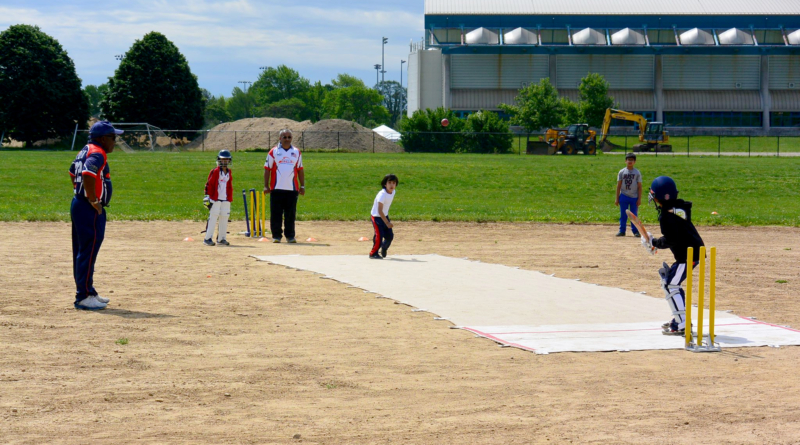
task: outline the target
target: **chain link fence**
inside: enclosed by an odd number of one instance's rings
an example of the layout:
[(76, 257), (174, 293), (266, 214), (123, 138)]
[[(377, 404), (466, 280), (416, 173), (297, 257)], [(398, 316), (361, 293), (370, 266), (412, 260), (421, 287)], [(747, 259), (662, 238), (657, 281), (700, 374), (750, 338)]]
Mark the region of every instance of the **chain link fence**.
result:
[[(293, 145), (307, 152), (395, 153), (400, 152), (441, 153), (482, 153), (524, 155), (537, 152), (529, 148), (546, 142), (544, 133), (401, 132), (399, 141), (392, 141), (372, 131), (335, 131), (321, 132), (302, 131), (294, 133)], [(161, 130), (157, 132), (142, 130), (127, 130), (118, 139), (118, 148), (126, 152), (149, 151), (175, 152), (182, 151), (217, 152), (224, 149), (232, 152), (251, 151), (266, 151), (277, 145), (279, 131), (231, 130)], [(674, 136), (669, 137), (670, 151), (646, 151), (642, 153), (657, 156), (800, 156), (800, 136), (779, 135), (774, 136), (684, 135)], [(78, 150), (88, 141), (88, 130), (79, 130), (68, 138), (42, 140), (33, 144), (33, 149)], [(596, 151), (611, 154), (638, 151), (635, 147), (640, 144), (638, 134), (615, 133), (608, 136), (609, 147), (597, 147)], [(2, 149), (21, 149), (25, 145), (6, 136), (2, 141)], [(576, 150), (575, 154), (581, 154), (584, 150)]]

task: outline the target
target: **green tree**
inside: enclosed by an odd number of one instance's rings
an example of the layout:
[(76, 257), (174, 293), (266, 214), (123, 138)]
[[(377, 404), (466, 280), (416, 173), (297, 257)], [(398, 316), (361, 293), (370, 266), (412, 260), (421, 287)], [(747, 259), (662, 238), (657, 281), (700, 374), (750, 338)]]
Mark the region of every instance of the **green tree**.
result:
[(237, 86), (232, 90), (231, 97), (226, 102), (226, 109), (232, 121), (251, 117), (254, 115), (255, 105), (254, 96), (252, 92), (252, 88), (246, 92)]
[(383, 105), (389, 112), (390, 116), (389, 125), (394, 128), (397, 128), (397, 124), (401, 117), (406, 111), (407, 105), (407, 93), (405, 88), (395, 81), (385, 81), (378, 84), (376, 88), (383, 96)]
[(613, 98), (608, 96), (609, 85), (602, 75), (595, 73), (591, 73), (582, 79), (579, 87), (580, 99), (580, 112), (582, 121), (592, 127), (599, 128), (602, 124), (605, 114), (607, 108), (613, 107), (614, 102)]
[(227, 109), (225, 96), (221, 96), (217, 98), (212, 96), (206, 103), (205, 112), (205, 122), (204, 127), (207, 128), (213, 127), (222, 123), (232, 121), (231, 116)]
[(304, 96), (304, 101), (306, 105), (306, 113), (305, 117), (309, 119), (313, 122), (317, 122), (323, 118), (324, 110), (324, 101), (327, 93), (334, 88), (330, 85), (324, 85), (319, 81), (311, 86)]
[(84, 92), (87, 96), (89, 103), (89, 109), (90, 115), (96, 118), (102, 118), (103, 113), (100, 107), (100, 103), (108, 89), (108, 85), (104, 83), (98, 86), (92, 85), (88, 85), (84, 88)]
[(283, 99), (272, 103), (262, 108), (262, 114), (269, 117), (290, 119), (298, 121), (302, 121), (307, 113), (307, 108), (305, 102), (296, 97), (289, 99)]
[[(464, 121), (456, 116), (452, 110), (440, 107), (434, 110), (428, 109), (415, 111), (411, 116), (400, 120), (401, 143), (407, 152), (456, 152), (462, 141), (461, 132), (464, 126)], [(447, 119), (450, 123), (446, 127), (442, 125), (442, 119)]]
[(304, 78), (295, 70), (285, 65), (279, 65), (277, 68), (269, 67), (263, 71), (251, 88), (254, 93), (258, 106), (263, 107), (278, 101), (296, 98), (300, 98), (310, 89), (311, 85), (308, 79)]
[(186, 60), (175, 45), (162, 34), (155, 32), (151, 32), (135, 42), (122, 60), (113, 77), (109, 78), (108, 89), (100, 105), (108, 119), (117, 122), (146, 122), (165, 129), (200, 129), (204, 122), (204, 100), (195, 75), (193, 75)]
[(520, 90), (516, 100), (516, 105), (500, 104), (500, 108), (511, 116), (511, 123), (521, 126), (531, 133), (540, 129), (554, 127), (560, 123), (562, 110), (557, 91), (548, 78), (543, 78), (539, 84), (532, 84)]
[(463, 141), (458, 151), (477, 153), (510, 153), (513, 143), (513, 136), (510, 131), (509, 126), (509, 122), (500, 118), (498, 114), (491, 111), (482, 110), (468, 116), (463, 127)]
[(389, 111), (382, 105), (383, 97), (378, 91), (362, 86), (351, 86), (347, 87), (335, 88), (327, 93), (323, 102), (324, 115), (328, 118), (350, 120), (366, 126), (380, 125), (389, 121)]
[(342, 88), (359, 86), (362, 87), (366, 87), (366, 84), (360, 79), (354, 76), (347, 74), (338, 74), (336, 78), (331, 81), (333, 88)]
[(81, 81), (77, 74), (72, 60), (58, 42), (35, 26), (25, 25), (12, 25), (0, 34), (0, 129), (12, 138), (29, 144), (42, 139), (68, 136), (73, 134), (76, 124), (82, 129), (86, 128), (89, 115), (89, 102), (81, 87)]
[(566, 127), (572, 124), (579, 123), (583, 123), (580, 106), (580, 104), (576, 103), (565, 97), (560, 97), (560, 104), (562, 111), (560, 125), (562, 127)]

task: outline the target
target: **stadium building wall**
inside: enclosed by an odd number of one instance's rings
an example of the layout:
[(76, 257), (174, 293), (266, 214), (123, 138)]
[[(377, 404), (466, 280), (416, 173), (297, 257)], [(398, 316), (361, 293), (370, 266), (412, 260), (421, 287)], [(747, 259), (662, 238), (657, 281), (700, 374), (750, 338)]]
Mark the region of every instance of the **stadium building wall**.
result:
[[(548, 15), (532, 13), (526, 9), (546, 5), (540, 0), (531, 1), (532, 7), (507, 1), (499, 8), (489, 0), (462, 3), (445, 0), (426, 0), (426, 35), (421, 45), (413, 47), (409, 59), (409, 116), (416, 110), (446, 106), (463, 115), (483, 109), (498, 111), (500, 103), (513, 103), (520, 88), (548, 77), (562, 96), (578, 101), (578, 83), (589, 73), (599, 73), (609, 82), (610, 92), (618, 108), (644, 114), (673, 126), (736, 128), (769, 131), (771, 127), (800, 126), (800, 44), (791, 44), (787, 37), (800, 28), (800, 2), (768, 0), (762, 5), (754, 3), (737, 15), (722, 11), (714, 12), (708, 4), (727, 6), (713, 0), (698, 0), (708, 11), (665, 16), (656, 11), (651, 15), (641, 11), (635, 15), (619, 13), (591, 16), (547, 3)], [(505, 44), (504, 34), (518, 39), (520, 26), (527, 37), (527, 44)], [(469, 44), (476, 36), (496, 36), (487, 43)], [(614, 44), (615, 34), (637, 44)], [(495, 14), (485, 13), (499, 9), (506, 12)]]

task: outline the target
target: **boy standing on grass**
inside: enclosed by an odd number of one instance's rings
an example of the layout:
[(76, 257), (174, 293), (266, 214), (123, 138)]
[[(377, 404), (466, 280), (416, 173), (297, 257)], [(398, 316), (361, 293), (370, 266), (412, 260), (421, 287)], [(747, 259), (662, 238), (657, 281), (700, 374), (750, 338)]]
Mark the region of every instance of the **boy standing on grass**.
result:
[[(619, 171), (617, 181), (615, 205), (620, 208), (620, 222), (619, 231), (616, 236), (625, 236), (628, 217), (626, 211), (629, 207), (633, 214), (638, 216), (638, 208), (641, 204), (642, 184), (642, 176), (638, 169), (634, 168), (636, 161), (636, 157), (634, 153), (629, 153), (625, 155), (626, 167)], [(631, 223), (632, 234), (636, 237), (640, 236), (635, 226)]]
[(393, 225), (388, 216), (390, 207), (394, 198), (396, 188), (399, 183), (397, 176), (393, 174), (388, 174), (383, 179), (381, 183), (383, 189), (376, 195), (371, 212), (371, 219), (375, 233), (373, 240), (373, 246), (369, 254), (370, 259), (382, 259), (386, 257), (388, 249), (393, 240)]

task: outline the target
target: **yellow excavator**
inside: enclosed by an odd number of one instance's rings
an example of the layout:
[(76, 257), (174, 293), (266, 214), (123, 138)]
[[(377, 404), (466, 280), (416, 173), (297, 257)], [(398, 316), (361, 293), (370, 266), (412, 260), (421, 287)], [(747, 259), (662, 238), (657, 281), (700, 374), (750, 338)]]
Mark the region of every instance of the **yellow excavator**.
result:
[(662, 122), (648, 122), (647, 119), (640, 115), (624, 111), (608, 108), (606, 112), (601, 131), (602, 136), (597, 145), (604, 151), (608, 151), (612, 148), (612, 144), (607, 141), (608, 133), (612, 119), (618, 119), (637, 123), (639, 128), (639, 144), (633, 145), (633, 152), (647, 151), (668, 152), (672, 151), (672, 146), (668, 144), (669, 138)]

